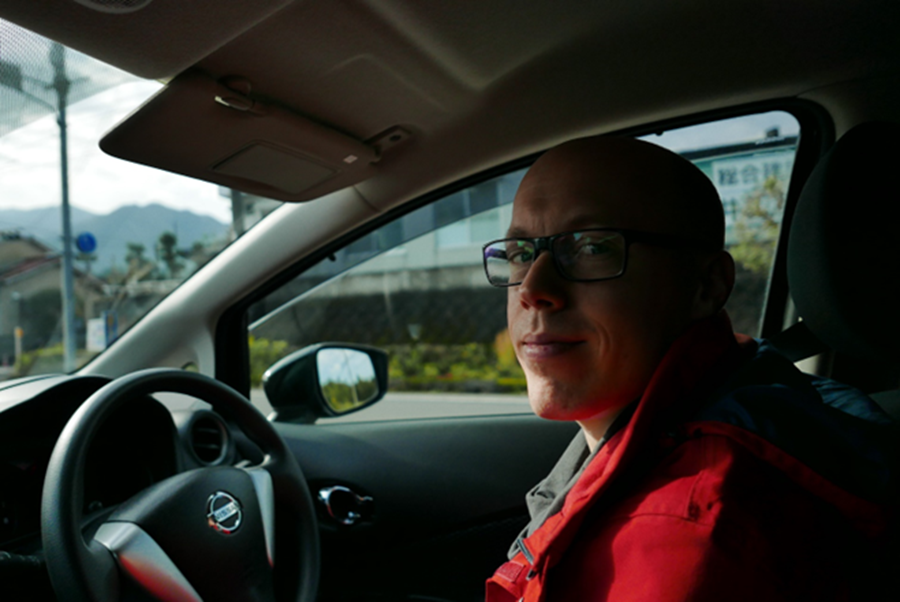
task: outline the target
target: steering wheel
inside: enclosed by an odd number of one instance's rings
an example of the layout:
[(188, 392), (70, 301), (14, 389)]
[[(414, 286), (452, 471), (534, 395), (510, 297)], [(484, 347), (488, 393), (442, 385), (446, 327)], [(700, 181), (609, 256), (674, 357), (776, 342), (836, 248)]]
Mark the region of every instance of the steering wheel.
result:
[[(319, 578), (319, 540), (313, 501), (298, 463), (279, 434), (259, 411), (231, 387), (199, 374), (170, 369), (150, 369), (119, 378), (97, 391), (76, 411), (63, 430), (52, 453), (44, 483), (41, 514), (42, 537), (48, 572), (57, 597), (64, 601), (114, 602), (141, 591), (160, 601), (222, 600), (256, 602), (276, 600), (314, 602)], [(217, 412), (235, 422), (262, 451), (264, 462), (249, 468), (222, 466), (189, 470), (154, 484), (122, 504), (101, 524), (90, 542), (83, 537), (84, 466), (91, 441), (103, 421), (125, 402), (156, 392), (172, 392), (190, 395), (211, 404)]]

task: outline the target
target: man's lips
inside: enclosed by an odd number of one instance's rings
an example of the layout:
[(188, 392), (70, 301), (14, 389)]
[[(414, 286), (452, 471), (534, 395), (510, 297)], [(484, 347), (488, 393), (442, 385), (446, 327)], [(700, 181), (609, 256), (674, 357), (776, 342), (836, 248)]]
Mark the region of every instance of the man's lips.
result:
[(532, 334), (526, 336), (521, 339), (520, 350), (526, 358), (537, 360), (551, 358), (568, 352), (582, 344), (583, 340), (575, 337), (547, 334)]

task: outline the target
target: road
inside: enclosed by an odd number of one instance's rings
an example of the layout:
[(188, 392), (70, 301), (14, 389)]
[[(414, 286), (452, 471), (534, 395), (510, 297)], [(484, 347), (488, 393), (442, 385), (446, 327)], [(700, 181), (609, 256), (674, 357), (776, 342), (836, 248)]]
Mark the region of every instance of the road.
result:
[[(370, 407), (344, 417), (323, 419), (317, 422), (324, 424), (345, 422), (380, 421), (386, 420), (503, 414), (531, 412), (527, 399), (524, 395), (392, 392), (386, 395), (384, 399)], [(250, 394), (251, 402), (267, 416), (271, 411), (271, 407), (262, 389), (253, 389)]]

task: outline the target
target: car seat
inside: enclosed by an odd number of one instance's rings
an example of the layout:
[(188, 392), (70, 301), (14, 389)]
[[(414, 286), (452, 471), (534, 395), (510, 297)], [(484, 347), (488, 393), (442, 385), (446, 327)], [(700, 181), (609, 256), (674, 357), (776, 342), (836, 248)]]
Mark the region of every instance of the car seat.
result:
[(774, 343), (795, 361), (827, 347), (832, 351), (831, 377), (865, 390), (895, 421), (900, 419), (900, 314), (895, 298), (900, 278), (897, 228), (900, 223), (900, 188), (895, 181), (900, 165), (900, 123), (871, 122), (856, 126), (846, 133), (818, 163), (802, 191), (792, 220), (788, 239), (787, 268), (790, 293), (802, 322), (775, 338)]
[[(815, 167), (800, 196), (788, 234), (787, 271), (790, 293), (802, 321), (774, 338), (773, 342), (794, 361), (828, 348), (831, 360), (829, 377), (862, 388), (895, 421), (893, 441), (897, 443), (900, 418), (900, 393), (898, 371), (900, 364), (900, 315), (895, 298), (900, 275), (896, 228), (900, 221), (900, 189), (893, 180), (900, 167), (900, 123), (872, 122), (859, 125), (846, 132)], [(894, 571), (900, 556), (900, 538), (898, 534), (898, 482), (894, 473), (888, 503), (893, 510), (893, 525), (881, 553), (875, 558), (868, 578), (883, 599), (896, 599)], [(900, 445), (893, 444), (894, 452), (900, 452)]]

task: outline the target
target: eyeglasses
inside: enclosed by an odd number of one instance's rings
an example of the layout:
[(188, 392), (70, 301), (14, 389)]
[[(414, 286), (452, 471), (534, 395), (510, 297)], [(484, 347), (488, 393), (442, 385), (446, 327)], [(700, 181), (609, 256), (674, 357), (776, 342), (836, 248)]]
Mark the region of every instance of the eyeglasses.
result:
[(517, 237), (492, 241), (483, 246), (484, 269), (490, 284), (499, 287), (517, 286), (523, 282), (530, 268), (543, 250), (551, 251), (557, 271), (564, 279), (580, 282), (600, 281), (616, 278), (624, 274), (627, 266), (628, 250), (631, 244), (636, 242), (674, 249), (715, 250), (719, 247), (708, 242), (693, 240), (673, 235), (620, 229), (592, 229), (557, 234), (545, 237)]

